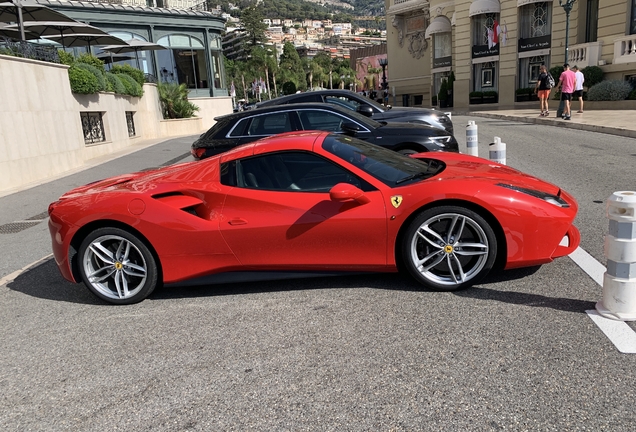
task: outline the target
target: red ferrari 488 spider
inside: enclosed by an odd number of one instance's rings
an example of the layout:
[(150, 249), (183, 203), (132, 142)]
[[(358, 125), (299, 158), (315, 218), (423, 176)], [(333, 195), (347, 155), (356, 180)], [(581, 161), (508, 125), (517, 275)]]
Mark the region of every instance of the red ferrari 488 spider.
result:
[(408, 157), (354, 138), (324, 132), (284, 133), (249, 144), (199, 162), (192, 162), (103, 180), (72, 190), (49, 206), (51, 236), (55, 258), (63, 277), (74, 282), (83, 281), (94, 294), (110, 303), (127, 304), (143, 300), (160, 284), (194, 284), (304, 276), (350, 272), (395, 272), (402, 268), (424, 285), (434, 290), (453, 290), (474, 285), (493, 269), (541, 265), (572, 252), (579, 245), (579, 231), (572, 225), (577, 212), (576, 200), (560, 188), (506, 166), (475, 157), (454, 153), (424, 153)]

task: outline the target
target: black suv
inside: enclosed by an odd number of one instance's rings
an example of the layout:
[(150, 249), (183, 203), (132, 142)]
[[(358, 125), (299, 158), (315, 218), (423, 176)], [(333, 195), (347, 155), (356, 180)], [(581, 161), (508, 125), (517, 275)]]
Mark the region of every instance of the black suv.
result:
[(260, 138), (286, 132), (308, 130), (319, 130), (345, 134), (406, 154), (431, 151), (445, 151), (458, 152), (458, 144), (453, 135), (442, 129), (423, 124), (378, 122), (356, 112), (329, 104), (295, 104), (267, 107), (230, 114), (216, 118), (217, 122), (213, 127), (199, 137), (192, 145), (191, 152), (195, 159), (202, 159), (226, 151), (239, 145), (251, 142)]

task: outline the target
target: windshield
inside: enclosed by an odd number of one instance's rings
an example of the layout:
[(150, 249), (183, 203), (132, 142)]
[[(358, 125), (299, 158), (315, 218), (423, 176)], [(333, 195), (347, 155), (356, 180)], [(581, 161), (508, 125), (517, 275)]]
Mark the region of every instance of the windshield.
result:
[(322, 146), (326, 151), (355, 166), (391, 187), (395, 187), (405, 185), (432, 177), (442, 171), (446, 167), (443, 162), (433, 159), (414, 159), (379, 146), (362, 141), (358, 139), (340, 135), (329, 135), (323, 142)]

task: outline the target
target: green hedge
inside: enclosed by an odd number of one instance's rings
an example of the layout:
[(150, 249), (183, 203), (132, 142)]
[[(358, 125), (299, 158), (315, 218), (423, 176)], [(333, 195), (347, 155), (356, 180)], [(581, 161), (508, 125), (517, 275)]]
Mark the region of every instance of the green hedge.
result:
[(93, 74), (97, 78), (99, 88), (98, 91), (110, 91), (109, 86), (104, 74), (99, 68), (87, 63), (77, 62), (74, 65), (74, 67), (85, 70)]
[(141, 70), (134, 68), (127, 64), (125, 65), (116, 65), (111, 68), (110, 72), (116, 74), (123, 74), (127, 75), (131, 77), (142, 87), (145, 82), (145, 78), (144, 74)]
[(118, 75), (109, 72), (105, 72), (105, 77), (109, 85), (109, 90), (117, 94), (126, 94), (126, 88)]
[(93, 73), (86, 69), (73, 65), (68, 69), (70, 83), (72, 92), (80, 94), (91, 94), (99, 92), (100, 85), (97, 77)]
[(118, 77), (125, 88), (125, 94), (136, 97), (141, 97), (143, 94), (143, 90), (140, 84), (129, 75), (125, 74), (119, 74)]

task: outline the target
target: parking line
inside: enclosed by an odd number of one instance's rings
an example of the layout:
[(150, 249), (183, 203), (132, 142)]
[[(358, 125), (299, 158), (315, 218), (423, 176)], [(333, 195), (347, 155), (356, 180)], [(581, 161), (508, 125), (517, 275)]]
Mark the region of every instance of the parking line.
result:
[[(619, 352), (627, 354), (636, 354), (636, 333), (624, 322), (603, 317), (595, 310), (587, 310), (586, 313), (615, 346)], [(602, 287), (603, 283), (603, 278), (606, 268), (583, 249), (578, 247), (573, 253), (569, 255), (572, 260), (599, 285)]]

